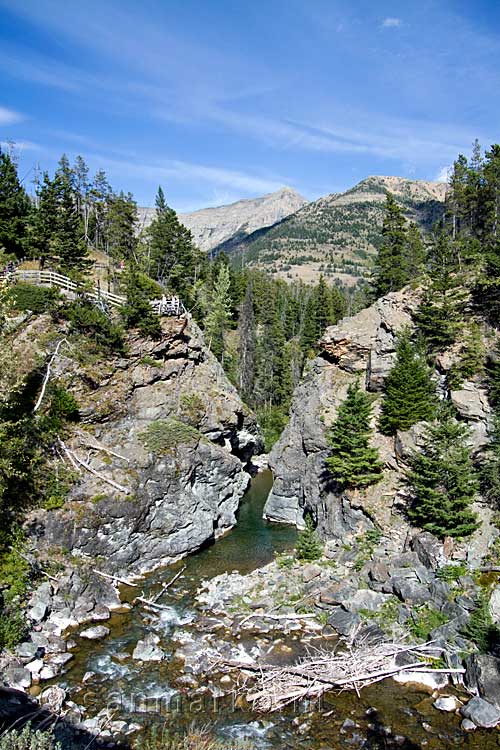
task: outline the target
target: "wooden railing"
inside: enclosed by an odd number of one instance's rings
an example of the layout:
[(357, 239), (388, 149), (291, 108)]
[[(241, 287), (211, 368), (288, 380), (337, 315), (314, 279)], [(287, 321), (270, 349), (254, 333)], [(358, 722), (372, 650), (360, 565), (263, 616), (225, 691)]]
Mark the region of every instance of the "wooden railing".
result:
[[(68, 277), (51, 270), (27, 270), (17, 269), (5, 275), (9, 281), (20, 281), (32, 284), (46, 286), (54, 286), (68, 293), (83, 294), (97, 303), (103, 302), (112, 307), (120, 307), (126, 304), (126, 297), (111, 292), (101, 288), (100, 283), (90, 288), (73, 281)], [(186, 314), (184, 306), (178, 297), (168, 297), (164, 296), (160, 299), (151, 300), (150, 304), (154, 313), (160, 316), (178, 316)]]

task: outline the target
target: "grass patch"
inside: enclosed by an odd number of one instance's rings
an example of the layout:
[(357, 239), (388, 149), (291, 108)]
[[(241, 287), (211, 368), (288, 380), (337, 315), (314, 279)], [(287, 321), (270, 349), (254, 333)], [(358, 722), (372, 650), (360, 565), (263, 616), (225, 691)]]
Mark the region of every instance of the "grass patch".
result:
[(430, 637), (430, 633), (436, 628), (448, 622), (448, 617), (443, 613), (435, 609), (429, 605), (425, 604), (412, 612), (412, 617), (408, 622), (408, 626), (410, 631), (416, 639), (426, 640)]
[(180, 445), (196, 445), (202, 437), (198, 430), (192, 426), (175, 419), (153, 421), (145, 431), (139, 434), (139, 437), (146, 447), (152, 452), (161, 455), (174, 450)]

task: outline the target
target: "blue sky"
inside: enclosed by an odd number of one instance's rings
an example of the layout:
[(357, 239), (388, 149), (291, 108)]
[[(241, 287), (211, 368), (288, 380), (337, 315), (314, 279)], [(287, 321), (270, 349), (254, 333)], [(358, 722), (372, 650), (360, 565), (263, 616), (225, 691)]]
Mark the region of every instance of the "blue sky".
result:
[(0, 142), (16, 141), (20, 157), (20, 169), (29, 188), (35, 163), (52, 170), (62, 151), (72, 157), (81, 152), (93, 170), (104, 167), (114, 188), (131, 190), (141, 205), (152, 204), (158, 183), (163, 185), (169, 202), (180, 212), (251, 197), (289, 185), (311, 198), (348, 188), (370, 174), (392, 174), (421, 179), (437, 179), (460, 151), (467, 151), (476, 136), (485, 147), (497, 140), (500, 109), (500, 3), (496, 0), (389, 2), (382, 0), (189, 0), (85, 0), (0, 0)]

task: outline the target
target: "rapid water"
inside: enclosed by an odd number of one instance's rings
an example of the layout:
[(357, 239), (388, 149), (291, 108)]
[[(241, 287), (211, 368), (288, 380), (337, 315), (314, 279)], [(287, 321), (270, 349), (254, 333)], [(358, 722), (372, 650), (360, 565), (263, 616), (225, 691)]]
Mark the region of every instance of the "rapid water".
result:
[[(491, 750), (500, 746), (500, 735), (495, 731), (466, 734), (461, 730), (459, 717), (438, 712), (432, 708), (432, 697), (418, 689), (402, 688), (389, 680), (363, 691), (360, 697), (348, 693), (326, 696), (322, 712), (288, 712), (263, 716), (243, 711), (230, 699), (218, 699), (202, 690), (196, 702), (175, 682), (176, 668), (171, 657), (180, 643), (172, 639), (173, 632), (187, 631), (199, 616), (194, 607), (194, 595), (202, 580), (227, 572), (237, 571), (247, 573), (270, 562), (276, 553), (292, 548), (296, 540), (296, 530), (290, 527), (270, 524), (262, 520), (262, 510), (272, 484), (271, 472), (263, 472), (254, 478), (241, 506), (237, 526), (216, 543), (174, 565), (151, 574), (144, 582), (144, 593), (148, 597), (185, 565), (184, 573), (160, 600), (168, 607), (159, 618), (148, 615), (143, 608), (136, 606), (126, 613), (114, 614), (109, 624), (111, 635), (101, 642), (78, 641), (75, 657), (68, 672), (56, 681), (68, 689), (70, 698), (86, 708), (89, 717), (108, 705), (113, 711), (113, 719), (137, 723), (148, 729), (155, 725), (162, 731), (182, 733), (191, 726), (209, 726), (221, 742), (221, 750), (279, 750), (305, 748), (313, 750), (339, 750), (344, 748), (425, 750), (446, 750), (457, 747), (478, 750)], [(160, 663), (140, 663), (129, 658), (137, 641), (153, 631), (168, 657)], [(123, 591), (124, 597), (132, 600), (137, 594), (137, 588)], [(291, 646), (300, 647), (298, 640)]]

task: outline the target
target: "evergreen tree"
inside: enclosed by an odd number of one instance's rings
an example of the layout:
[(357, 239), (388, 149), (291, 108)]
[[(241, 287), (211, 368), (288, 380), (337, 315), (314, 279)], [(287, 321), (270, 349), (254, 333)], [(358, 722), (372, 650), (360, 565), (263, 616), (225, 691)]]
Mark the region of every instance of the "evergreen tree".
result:
[(191, 232), (181, 224), (175, 211), (167, 205), (163, 191), (160, 186), (156, 199), (156, 215), (147, 231), (147, 235), (149, 242), (150, 265), (149, 272), (159, 283), (178, 294), (186, 306), (192, 303), (193, 289), (201, 264), (201, 257), (194, 245)]
[(317, 317), (317, 308), (316, 299), (314, 294), (311, 290), (305, 311), (300, 341), (301, 348), (305, 357), (309, 356), (316, 351), (319, 335), (318, 333), (319, 329)]
[(229, 269), (225, 264), (221, 264), (215, 285), (209, 299), (208, 310), (205, 320), (205, 332), (209, 347), (214, 354), (219, 360), (223, 361), (224, 349), (224, 335), (228, 329), (231, 316), (231, 300), (229, 295), (230, 285), (230, 280)]
[(136, 233), (137, 219), (137, 206), (130, 192), (126, 195), (121, 191), (120, 194), (111, 196), (108, 201), (106, 219), (106, 252), (116, 261), (123, 260), (136, 262), (137, 237)]
[(428, 427), (420, 450), (412, 455), (407, 479), (412, 493), (412, 504), (408, 511), (410, 521), (441, 538), (449, 536), (462, 538), (470, 534), (478, 527), (477, 519), (470, 506), (478, 489), (477, 481), (466, 442), (468, 431), (466, 427), (454, 419), (449, 408), (443, 407), (439, 416), (437, 423)]
[(404, 330), (398, 339), (396, 362), (385, 381), (385, 392), (379, 424), (380, 431), (387, 435), (392, 435), (398, 430), (407, 430), (415, 423), (423, 420), (428, 421), (432, 419), (435, 413), (436, 403), (435, 386), (430, 377), (429, 369), (424, 359), (415, 349), (411, 342), (409, 330)]
[(460, 388), (463, 382), (482, 372), (484, 368), (485, 352), (483, 341), (480, 328), (477, 323), (472, 322), (469, 327), (466, 337), (462, 345), (459, 359), (451, 368), (448, 374), (447, 379), (448, 386), (452, 391)]
[(323, 553), (323, 547), (317, 535), (311, 515), (307, 514), (305, 518), (305, 528), (299, 533), (297, 541), (296, 556), (298, 560), (309, 561), (313, 561), (321, 558)]
[(414, 280), (421, 276), (425, 268), (426, 252), (419, 228), (414, 222), (410, 222), (407, 229), (406, 240), (404, 251), (404, 269), (407, 277), (407, 281)]
[(370, 445), (371, 427), (370, 429), (371, 407), (369, 398), (357, 382), (349, 386), (346, 399), (339, 407), (337, 418), (331, 429), (329, 437), (330, 455), (326, 460), (327, 467), (333, 480), (342, 488), (363, 488), (375, 483), (381, 479), (383, 465), (379, 459), (378, 450)]
[(240, 306), (239, 322), (238, 326), (239, 338), (239, 346), (238, 350), (239, 358), (239, 386), (241, 394), (246, 401), (249, 401), (252, 395), (254, 386), (255, 372), (256, 329), (253, 302), (252, 282), (248, 279), (245, 297)]
[(385, 208), (385, 213), (382, 230), (383, 242), (379, 250), (375, 265), (374, 277), (372, 284), (375, 297), (379, 297), (402, 288), (410, 280), (405, 265), (405, 255), (407, 244), (406, 220), (402, 210), (398, 205), (391, 193), (387, 193)]
[(155, 284), (145, 275), (132, 268), (127, 272), (125, 277), (126, 293), (126, 304), (121, 310), (123, 320), (127, 328), (137, 328), (142, 335), (156, 339), (161, 336), (161, 325), (159, 316), (154, 313), (149, 301), (159, 294)]
[(425, 338), (430, 352), (434, 352), (444, 348), (454, 343), (462, 324), (466, 292), (462, 284), (462, 278), (458, 271), (457, 260), (453, 244), (443, 231), (433, 246), (429, 260), (429, 274), (430, 278), (424, 290), (422, 301), (417, 311), (416, 317), (419, 330)]
[(0, 150), (0, 249), (9, 254), (14, 254), (20, 259), (27, 250), (27, 225), (30, 214), (31, 206), (29, 199), (19, 180), (16, 166), (10, 155)]

